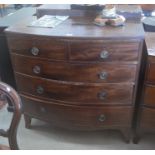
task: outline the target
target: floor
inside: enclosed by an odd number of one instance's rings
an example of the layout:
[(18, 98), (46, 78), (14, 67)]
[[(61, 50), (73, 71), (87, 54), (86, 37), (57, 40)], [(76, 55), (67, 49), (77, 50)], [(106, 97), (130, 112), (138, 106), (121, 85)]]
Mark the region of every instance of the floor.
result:
[[(51, 125), (47, 123), (34, 119), (32, 121), (32, 129), (26, 129), (24, 126), (24, 121), (23, 117), (22, 117), (18, 130), (18, 140), (19, 148), (22, 150), (154, 150), (155, 148), (155, 135), (151, 134), (144, 135), (139, 144), (133, 144), (131, 141), (128, 145), (123, 141), (122, 136), (119, 131), (106, 131), (88, 132), (70, 131), (54, 127)], [(6, 109), (4, 109), (0, 111), (0, 127), (7, 130), (8, 124), (10, 120), (12, 114), (8, 113)], [(0, 144), (6, 144), (8, 145), (7, 139), (2, 137), (0, 137)]]

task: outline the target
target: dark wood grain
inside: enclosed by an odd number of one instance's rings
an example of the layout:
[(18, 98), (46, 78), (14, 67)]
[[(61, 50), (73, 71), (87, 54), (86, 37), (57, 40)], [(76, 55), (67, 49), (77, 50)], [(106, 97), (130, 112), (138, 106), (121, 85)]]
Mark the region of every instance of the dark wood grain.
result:
[(144, 37), (144, 30), (142, 24), (138, 22), (126, 22), (125, 26), (121, 27), (115, 27), (115, 28), (110, 26), (100, 27), (93, 24), (94, 18), (92, 17), (70, 17), (70, 18), (54, 28), (47, 28), (31, 27), (27, 26), (27, 25), (37, 19), (35, 18), (37, 17), (30, 17), (6, 29), (5, 32), (10, 36), (14, 35), (16, 33), (24, 35), (33, 35), (31, 34), (38, 36), (47, 36), (53, 38), (58, 38), (60, 39), (65, 38), (73, 40), (74, 39), (89, 39), (91, 38), (95, 40), (98, 39), (109, 39), (113, 40), (122, 39), (122, 40), (131, 38), (134, 39), (143, 39)]
[(155, 92), (155, 85), (145, 85), (144, 92), (144, 101), (143, 101), (145, 105), (155, 107), (155, 94), (154, 96)]
[(147, 52), (147, 57), (146, 66), (144, 69), (145, 74), (143, 79), (144, 79), (141, 84), (142, 85), (140, 90), (139, 91), (141, 98), (139, 101), (139, 104), (137, 104), (137, 119), (135, 131), (135, 136), (133, 140), (134, 143), (138, 143), (140, 139), (144, 133), (153, 132), (155, 131), (154, 121), (155, 113), (155, 77), (154, 79), (155, 74), (154, 69), (155, 71), (155, 34), (153, 33), (147, 32), (145, 35), (145, 39), (146, 47), (145, 52)]
[[(56, 100), (61, 101), (67, 104), (79, 104), (83, 105), (88, 104), (95, 104), (106, 105), (114, 104), (131, 105), (132, 103), (132, 99), (133, 85), (131, 84), (106, 84), (108, 83), (102, 84), (96, 84), (94, 83), (90, 84), (72, 83), (59, 81), (43, 79), (19, 74), (16, 74), (16, 78), (18, 85), (18, 91), (25, 94), (30, 95), (34, 95), (37, 97)], [(103, 91), (103, 94), (105, 91), (106, 94), (104, 99), (100, 99), (100, 95)], [(37, 91), (38, 87), (43, 87), (40, 89), (44, 89), (42, 93), (38, 93)]]
[[(80, 130), (95, 130), (107, 128), (118, 128), (122, 126), (123, 124), (123, 127), (128, 127), (131, 122), (132, 108), (129, 106), (123, 107), (125, 106), (113, 107), (99, 107), (79, 106), (71, 106), (55, 104), (52, 104), (52, 102), (49, 103), (45, 101), (34, 98), (30, 98), (26, 96), (22, 95), (22, 98), (24, 105), (25, 112), (24, 113), (29, 115), (32, 117), (36, 117), (45, 121), (51, 122), (55, 125), (60, 126), (64, 128)], [(101, 115), (105, 115), (105, 119), (104, 121), (100, 120)]]
[[(114, 129), (119, 129), (123, 134), (127, 142), (129, 142), (133, 115), (134, 108), (137, 103), (136, 99), (141, 69), (141, 65), (143, 53), (142, 49), (143, 45), (144, 35), (142, 24), (138, 22), (127, 22), (123, 27), (110, 27), (112, 26), (99, 27), (93, 24), (94, 18), (92, 17), (71, 17), (55, 28), (48, 28), (28, 27), (27, 25), (36, 19), (35, 17), (27, 19), (9, 28), (5, 31), (7, 36), (13, 65), (16, 77), (16, 81), (18, 86), (18, 90), (24, 103), (24, 110), (26, 125), (28, 129), (31, 125), (31, 118), (37, 118), (65, 128), (80, 130)], [(28, 50), (36, 45), (40, 52), (37, 56), (33, 56)], [(99, 74), (104, 71), (108, 73), (106, 79), (100, 79)], [(108, 53), (108, 57), (103, 59), (105, 52), (106, 50)], [(33, 70), (35, 66), (37, 66), (37, 70)]]
[[(113, 64), (99, 63), (81, 63), (71, 62), (73, 63), (65, 62), (47, 61), (41, 60), (34, 58), (25, 57), (20, 55), (12, 54), (12, 61), (16, 72), (23, 73), (28, 75), (37, 76), (49, 79), (64, 81), (81, 82), (92, 82), (103, 83), (107, 82), (111, 83), (126, 82), (135, 82), (136, 70), (137, 65), (126, 65), (122, 64), (122, 65), (118, 64), (114, 65)], [(100, 76), (103, 72), (106, 74), (104, 79)], [(38, 72), (35, 71), (36, 67), (40, 67)], [(125, 74), (120, 74), (123, 72)], [(23, 66), (27, 66), (28, 67), (23, 67)]]
[(154, 130), (155, 130), (155, 118), (154, 120), (155, 113), (155, 109), (149, 108), (142, 108), (141, 110), (142, 116), (141, 114), (141, 119), (140, 126), (141, 130), (151, 130), (149, 131)]
[(40, 38), (42, 37), (28, 36), (17, 35), (13, 37), (11, 37), (8, 39), (9, 47), (12, 52), (17, 53), (22, 55), (33, 56), (31, 49), (34, 47), (38, 48), (39, 52), (35, 57), (39, 57), (51, 59), (55, 59), (62, 60), (66, 59), (67, 51), (68, 51), (68, 47), (67, 42), (59, 40), (53, 39), (51, 39), (47, 37)]
[[(92, 61), (100, 61), (102, 62), (107, 61), (105, 62), (110, 61), (114, 62), (117, 61), (117, 62), (124, 61), (137, 61), (138, 55), (139, 44), (139, 40), (134, 40), (128, 41), (130, 40), (112, 41), (105, 41), (107, 40), (101, 41), (94, 41), (89, 40), (85, 41), (81, 41), (71, 42), (71, 49), (70, 58), (71, 60)], [(100, 55), (102, 51), (107, 51), (109, 54), (108, 58), (104, 59), (101, 58)]]
[(155, 84), (155, 61), (154, 63), (150, 62), (149, 64), (148, 62), (147, 69), (146, 80), (148, 83), (152, 83)]

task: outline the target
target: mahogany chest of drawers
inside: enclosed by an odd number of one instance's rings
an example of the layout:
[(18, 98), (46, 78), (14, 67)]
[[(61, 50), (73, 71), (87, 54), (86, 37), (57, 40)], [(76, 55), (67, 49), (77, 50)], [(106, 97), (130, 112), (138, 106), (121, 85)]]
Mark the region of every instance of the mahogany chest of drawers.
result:
[(155, 132), (155, 93), (155, 33), (151, 32), (147, 32), (145, 35), (146, 48), (147, 54), (147, 59), (145, 72), (145, 76), (143, 84), (143, 87), (141, 91), (141, 99), (140, 103), (138, 107), (138, 113), (136, 129), (136, 135), (134, 139), (134, 143), (137, 143), (142, 135), (142, 134), (150, 132)]
[(126, 141), (129, 141), (137, 90), (142, 54), (143, 39), (144, 35), (143, 28), (140, 23), (128, 23), (123, 27), (114, 28), (107, 26), (103, 28), (93, 25), (93, 19), (91, 18), (79, 17), (81, 18), (70, 18), (55, 28), (47, 28), (29, 27), (26, 25), (36, 19), (34, 18), (28, 19), (7, 29), (6, 32), (11, 57), (14, 70), (19, 94), (22, 98), (25, 118), (27, 128), (30, 128), (31, 118), (37, 118), (51, 123), (64, 128), (78, 130), (90, 130), (113, 129), (120, 130), (123, 134)]

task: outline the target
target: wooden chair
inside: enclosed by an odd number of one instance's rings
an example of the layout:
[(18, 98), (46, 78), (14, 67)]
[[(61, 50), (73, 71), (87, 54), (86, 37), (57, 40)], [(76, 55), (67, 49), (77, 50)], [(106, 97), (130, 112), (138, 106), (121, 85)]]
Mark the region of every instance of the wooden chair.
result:
[(7, 105), (8, 103), (8, 111), (13, 112), (13, 114), (11, 122), (8, 130), (6, 131), (2, 129), (0, 129), (0, 136), (2, 136), (8, 138), (9, 143), (9, 147), (2, 145), (0, 145), (0, 149), (12, 149), (16, 150), (20, 148), (18, 148), (17, 139), (17, 130), (18, 126), (21, 116), (21, 100), (19, 96), (15, 90), (11, 87), (8, 85), (4, 83), (0, 82), (0, 111), (6, 103)]

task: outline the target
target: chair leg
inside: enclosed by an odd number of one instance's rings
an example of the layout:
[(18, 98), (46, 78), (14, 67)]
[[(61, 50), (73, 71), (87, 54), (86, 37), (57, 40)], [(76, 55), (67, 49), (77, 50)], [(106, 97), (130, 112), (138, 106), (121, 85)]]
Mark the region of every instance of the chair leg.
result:
[(28, 129), (32, 128), (31, 127), (31, 122), (32, 118), (29, 116), (25, 114), (24, 115), (25, 123), (25, 127)]
[(8, 130), (7, 131), (3, 130), (1, 130), (0, 135), (0, 136), (7, 137), (9, 141), (10, 149), (14, 149), (15, 150), (20, 149), (18, 148), (17, 139), (17, 130), (20, 120), (22, 112), (22, 103), (20, 98), (16, 91), (11, 87), (8, 85), (4, 83), (0, 82), (0, 97), (1, 101), (5, 102), (5, 98), (7, 101), (9, 102), (7, 102), (9, 106), (11, 105), (13, 112), (12, 110), (13, 114), (12, 119)]
[(8, 137), (10, 149), (13, 150), (19, 150), (19, 148), (17, 142), (17, 131), (12, 132), (14, 133), (10, 133), (9, 137)]

